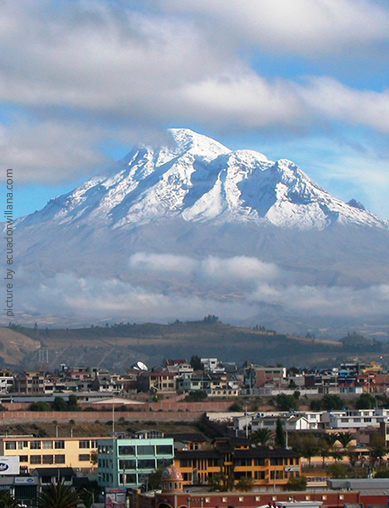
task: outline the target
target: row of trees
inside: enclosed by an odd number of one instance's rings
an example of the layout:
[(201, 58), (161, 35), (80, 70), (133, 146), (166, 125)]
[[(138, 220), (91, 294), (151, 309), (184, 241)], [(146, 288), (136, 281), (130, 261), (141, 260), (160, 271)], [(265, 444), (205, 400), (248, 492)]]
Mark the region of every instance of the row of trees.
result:
[(50, 405), (50, 403), (38, 401), (30, 405), (30, 410), (33, 411), (78, 411), (81, 409), (78, 405), (78, 400), (76, 395), (72, 394), (68, 396), (68, 401), (64, 400), (64, 398), (60, 397), (55, 397), (54, 401)]

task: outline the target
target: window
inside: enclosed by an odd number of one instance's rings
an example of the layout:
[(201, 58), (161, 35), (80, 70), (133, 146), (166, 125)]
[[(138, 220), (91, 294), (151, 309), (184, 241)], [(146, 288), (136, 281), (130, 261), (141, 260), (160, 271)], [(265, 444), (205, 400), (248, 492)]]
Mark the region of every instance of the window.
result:
[(41, 449), (41, 441), (31, 441), (30, 444), (30, 449)]
[(262, 480), (266, 479), (265, 478), (265, 471), (256, 471), (254, 472), (255, 478), (255, 479)]
[(235, 465), (238, 466), (251, 466), (251, 459), (241, 458), (240, 460), (239, 458), (235, 460)]
[(44, 455), (43, 458), (43, 464), (52, 464), (54, 463), (53, 456), (54, 455)]
[(43, 449), (53, 449), (53, 441), (49, 440), (50, 441), (43, 441)]
[(156, 445), (157, 455), (168, 454), (168, 455), (172, 455), (173, 454), (172, 447), (171, 445)]
[(137, 454), (140, 455), (154, 455), (154, 446), (152, 445), (139, 445), (137, 448)]
[(130, 484), (136, 484), (137, 482), (136, 478), (136, 474), (125, 474), (125, 483)]
[(136, 469), (136, 460), (128, 460), (130, 459), (122, 460), (123, 459), (119, 460), (119, 469), (123, 470), (128, 469)]
[(135, 447), (133, 446), (119, 446), (119, 455), (135, 455)]
[(56, 455), (55, 458), (55, 463), (58, 464), (64, 464), (65, 462), (65, 455)]
[(9, 450), (16, 450), (16, 441), (8, 441), (10, 442), (6, 442), (6, 449)]
[(22, 450), (23, 448), (23, 443), (22, 441), (18, 441), (17, 444), (17, 446), (18, 450)]
[(254, 464), (256, 465), (254, 466), (264, 466), (265, 464), (265, 459), (263, 458), (255, 458)]
[(283, 459), (281, 458), (271, 458), (270, 463), (272, 465), (283, 465)]
[(57, 440), (56, 442), (55, 440), (55, 449), (64, 449), (65, 447), (65, 441), (61, 440)]
[(90, 441), (88, 440), (80, 440), (79, 443), (79, 448), (84, 448), (82, 449), (89, 448), (90, 448)]
[(90, 454), (81, 454), (79, 455), (79, 459), (80, 463), (82, 461), (86, 462), (87, 460), (89, 463), (90, 459)]
[(21, 455), (20, 458), (20, 462), (28, 462), (28, 456), (26, 455)]
[(141, 469), (155, 469), (155, 460), (153, 459), (144, 459), (142, 460), (138, 460), (138, 468)]
[(192, 465), (192, 460), (190, 459), (181, 459), (180, 462), (180, 467), (191, 467)]
[(33, 455), (31, 456), (30, 457), (30, 464), (41, 464), (41, 455)]

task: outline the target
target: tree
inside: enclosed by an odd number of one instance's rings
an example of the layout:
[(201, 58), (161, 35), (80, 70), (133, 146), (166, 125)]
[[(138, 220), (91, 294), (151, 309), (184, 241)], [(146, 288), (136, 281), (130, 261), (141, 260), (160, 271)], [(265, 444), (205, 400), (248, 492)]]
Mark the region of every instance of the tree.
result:
[(281, 421), (278, 417), (276, 425), (275, 442), (275, 446), (279, 448), (285, 448), (286, 446), (286, 438), (284, 429)]
[(17, 500), (7, 491), (0, 491), (0, 508), (19, 508), (19, 505)]
[(323, 439), (327, 442), (330, 447), (333, 447), (337, 441), (338, 439), (338, 434), (336, 433), (326, 433), (325, 435), (324, 433)]
[(94, 501), (95, 503), (94, 493), (84, 488), (81, 489), (77, 491), (80, 499), (82, 502), (85, 508), (92, 508)]
[(354, 438), (354, 436), (348, 431), (344, 432), (341, 432), (337, 434), (337, 439), (341, 444), (343, 448), (347, 448), (347, 447)]
[(318, 443), (319, 449), (319, 453), (322, 458), (322, 467), (325, 468), (325, 459), (329, 457), (330, 453), (331, 447), (325, 439), (320, 439)]
[(380, 469), (374, 473), (374, 478), (389, 478), (389, 469), (387, 468), (383, 468), (385, 469)]
[(287, 484), (286, 485), (286, 490), (291, 491), (305, 491), (307, 486), (307, 481), (306, 477), (303, 475), (295, 477), (297, 476), (290, 477)]
[(56, 411), (66, 411), (68, 407), (68, 406), (65, 400), (61, 397), (58, 397), (58, 396), (54, 398), (53, 405), (53, 410)]
[(206, 392), (202, 390), (197, 390), (199, 391), (192, 391), (186, 396), (185, 400), (189, 402), (200, 402), (208, 398), (206, 397), (208, 396)]
[(29, 408), (31, 412), (32, 411), (40, 411), (45, 412), (50, 411), (52, 410), (51, 405), (45, 402), (34, 402), (36, 403), (32, 403)]
[(329, 477), (336, 479), (342, 479), (347, 477), (347, 468), (344, 464), (337, 462), (335, 463), (330, 465), (327, 469), (327, 473)]
[(280, 394), (275, 397), (276, 406), (282, 411), (294, 411), (298, 410), (299, 406), (299, 402), (298, 399), (291, 395), (287, 395), (283, 393)]
[(236, 486), (237, 490), (244, 492), (248, 492), (248, 491), (252, 490), (254, 484), (254, 480), (252, 476), (243, 476), (237, 481)]
[(322, 409), (327, 410), (340, 410), (344, 408), (345, 407), (345, 403), (343, 399), (339, 396), (335, 394), (325, 394), (322, 399), (321, 401), (321, 405)]
[(250, 440), (255, 444), (259, 444), (263, 446), (266, 446), (272, 438), (272, 434), (270, 430), (266, 428), (260, 428), (250, 434)]
[(162, 475), (163, 471), (165, 468), (164, 464), (163, 466), (159, 466), (156, 470), (148, 475), (148, 486), (149, 490), (153, 490), (160, 489), (162, 485)]
[(199, 356), (196, 355), (192, 355), (190, 360), (190, 364), (192, 368), (196, 371), (201, 370), (203, 370), (203, 365)]
[(388, 450), (386, 446), (385, 445), (385, 441), (383, 437), (379, 435), (375, 435), (372, 439), (371, 447), (370, 451), (370, 455), (372, 466), (375, 467), (377, 463), (377, 462), (381, 462), (383, 458), (386, 454)]
[(357, 400), (355, 405), (356, 409), (371, 409), (375, 407), (376, 407), (376, 399), (371, 394), (367, 393), (364, 393), (360, 395), (360, 396)]
[(291, 442), (293, 449), (308, 459), (309, 464), (310, 466), (312, 457), (318, 454), (320, 449), (319, 442), (318, 438), (311, 434), (299, 435), (299, 433), (295, 433)]
[(77, 396), (73, 394), (69, 395), (67, 406), (68, 411), (79, 411), (78, 400)]
[(53, 483), (48, 487), (43, 490), (37, 497), (37, 504), (38, 508), (76, 508), (81, 501), (78, 493), (68, 486), (65, 486), (62, 481), (58, 483)]
[(331, 455), (337, 463), (343, 459), (343, 452), (338, 449), (334, 449), (331, 451)]
[(243, 410), (243, 408), (241, 404), (237, 402), (235, 402), (229, 407), (229, 411), (236, 412), (242, 412)]
[(218, 473), (213, 476), (213, 489), (217, 491), (225, 492), (230, 491), (234, 489), (235, 483), (234, 475), (232, 474), (228, 474), (224, 472), (220, 472), (222, 473)]

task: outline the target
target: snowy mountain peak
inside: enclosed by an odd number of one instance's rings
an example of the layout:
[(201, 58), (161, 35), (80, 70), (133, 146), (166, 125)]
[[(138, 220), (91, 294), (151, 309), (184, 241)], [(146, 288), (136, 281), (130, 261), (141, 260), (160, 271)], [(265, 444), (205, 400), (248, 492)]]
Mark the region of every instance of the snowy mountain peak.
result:
[(331, 196), (317, 185), (292, 161), (284, 159), (273, 162), (261, 153), (251, 150), (232, 150), (209, 137), (197, 133), (189, 129), (169, 129), (171, 141), (159, 147), (144, 146), (136, 147), (121, 161), (100, 176), (91, 179), (70, 193), (53, 200), (41, 211), (22, 219), (25, 225), (50, 220), (64, 224), (87, 223), (91, 226), (105, 225), (111, 228), (130, 228), (168, 218), (178, 218), (188, 222), (211, 223), (269, 223), (279, 227), (305, 229), (323, 229), (335, 223), (383, 228), (388, 229), (388, 223), (371, 214), (353, 200), (347, 204)]
[(217, 141), (204, 135), (196, 133), (195, 131), (185, 128), (173, 128), (168, 131), (172, 137), (178, 148), (182, 150), (182, 153), (190, 152), (198, 156), (202, 156), (208, 160), (212, 160), (220, 155), (230, 153), (232, 150), (226, 147)]

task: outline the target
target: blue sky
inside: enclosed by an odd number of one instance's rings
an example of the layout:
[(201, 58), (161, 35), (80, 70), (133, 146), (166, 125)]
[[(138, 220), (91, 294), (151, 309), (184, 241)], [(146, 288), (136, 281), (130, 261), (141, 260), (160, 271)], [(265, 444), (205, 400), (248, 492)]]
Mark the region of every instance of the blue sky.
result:
[(345, 200), (355, 198), (381, 217), (389, 218), (389, 143), (389, 4), (383, 1), (361, 0), (199, 0), (193, 2), (178, 0), (147, 0), (143, 1), (87, 0), (6, 0), (0, 4), (0, 150), (2, 167), (14, 167), (16, 188), (16, 216), (29, 213), (44, 206), (51, 197), (68, 191), (128, 152), (133, 144), (144, 141), (158, 143), (167, 127), (184, 126), (212, 136), (232, 148), (254, 148), (274, 159), (291, 158), (313, 179), (332, 194)]

